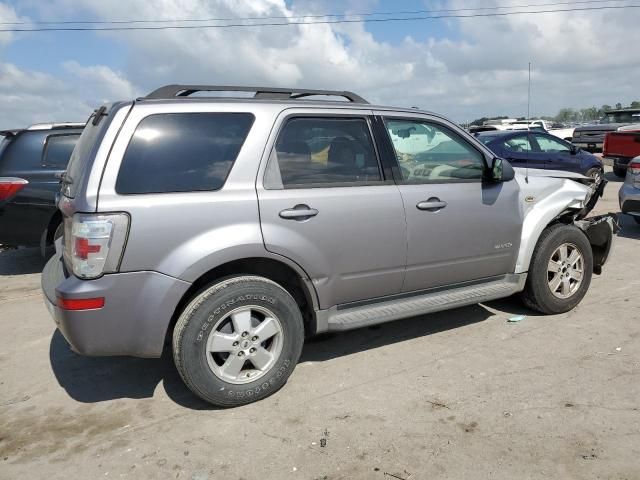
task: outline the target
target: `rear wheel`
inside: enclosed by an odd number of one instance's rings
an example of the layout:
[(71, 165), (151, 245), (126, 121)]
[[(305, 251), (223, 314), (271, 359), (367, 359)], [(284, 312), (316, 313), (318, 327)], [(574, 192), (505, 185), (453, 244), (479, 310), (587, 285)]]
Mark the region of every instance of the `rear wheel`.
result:
[(583, 298), (589, 287), (593, 269), (593, 258), (591, 246), (587, 238), (581, 230), (571, 225), (558, 224), (547, 228), (542, 234), (534, 251), (531, 261), (525, 289), (522, 294), (522, 299), (528, 307), (546, 314), (564, 313), (574, 308)]
[(225, 279), (209, 286), (196, 296), (184, 310), (177, 322), (173, 336), (173, 350), (175, 364), (186, 385), (199, 397), (217, 406), (226, 407), (242, 405), (267, 397), (282, 387), (293, 370), (300, 356), (304, 340), (303, 320), (299, 307), (289, 293), (276, 283), (263, 277), (251, 276), (239, 276)]
[(626, 169), (619, 167), (614, 166), (613, 168), (613, 172), (617, 177), (624, 178), (626, 175)]

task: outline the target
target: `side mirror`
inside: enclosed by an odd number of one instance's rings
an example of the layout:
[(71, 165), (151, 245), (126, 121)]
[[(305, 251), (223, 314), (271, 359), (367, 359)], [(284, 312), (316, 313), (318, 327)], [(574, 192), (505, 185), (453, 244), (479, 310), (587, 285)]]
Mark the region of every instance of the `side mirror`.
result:
[(572, 144), (571, 143), (570, 149), (570, 153), (573, 155), (577, 154), (579, 150), (580, 149), (576, 146)]
[(491, 168), (489, 172), (488, 180), (495, 183), (504, 182), (512, 180), (515, 176), (515, 172), (513, 168), (509, 162), (503, 159), (498, 157), (494, 157), (493, 159)]

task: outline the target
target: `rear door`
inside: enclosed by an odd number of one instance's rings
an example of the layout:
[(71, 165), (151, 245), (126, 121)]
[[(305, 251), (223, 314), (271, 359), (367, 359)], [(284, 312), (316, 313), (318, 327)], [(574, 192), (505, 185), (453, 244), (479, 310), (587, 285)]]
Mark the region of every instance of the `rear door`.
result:
[(399, 189), (381, 167), (371, 131), (371, 111), (341, 110), (289, 109), (279, 116), (268, 149), (269, 158), (263, 176), (259, 176), (258, 193), (261, 223), (265, 246), (269, 251), (288, 257), (297, 263), (308, 273), (318, 293), (321, 308), (393, 294), (401, 291), (407, 251), (405, 215)]
[(416, 117), (380, 112), (382, 116), (377, 132), (388, 137), (390, 154), (395, 156), (399, 168), (396, 177), (406, 210), (408, 249), (407, 267), (403, 291), (414, 291), (507, 274), (514, 271), (520, 240), (522, 214), (519, 207), (519, 190), (515, 180), (501, 183), (486, 183), (482, 181), (486, 159), (481, 150), (466, 138), (466, 134), (457, 127), (439, 118), (424, 116)]

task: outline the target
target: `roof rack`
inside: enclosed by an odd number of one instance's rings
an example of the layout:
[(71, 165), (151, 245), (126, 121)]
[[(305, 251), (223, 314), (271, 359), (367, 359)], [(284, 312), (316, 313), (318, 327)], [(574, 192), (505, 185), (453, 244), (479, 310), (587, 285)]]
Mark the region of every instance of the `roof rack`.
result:
[(180, 97), (186, 97), (198, 92), (255, 92), (254, 98), (259, 99), (269, 99), (286, 100), (299, 99), (312, 96), (327, 96), (342, 97), (353, 103), (358, 103), (369, 104), (366, 100), (353, 92), (345, 91), (319, 90), (298, 89), (263, 87), (231, 86), (195, 85), (184, 85), (174, 84), (161, 87), (148, 94), (144, 99), (166, 99)]
[(62, 122), (58, 123), (43, 123), (33, 124), (25, 130), (48, 130), (54, 129), (77, 128), (83, 128), (85, 125), (85, 123), (75, 122)]

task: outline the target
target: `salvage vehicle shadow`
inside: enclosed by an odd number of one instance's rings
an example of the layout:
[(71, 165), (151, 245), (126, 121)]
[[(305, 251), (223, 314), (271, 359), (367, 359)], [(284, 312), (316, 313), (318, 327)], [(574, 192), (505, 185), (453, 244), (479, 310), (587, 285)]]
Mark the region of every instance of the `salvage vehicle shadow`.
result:
[(640, 224), (635, 221), (631, 216), (618, 212), (618, 221), (621, 228), (617, 235), (618, 237), (634, 239), (640, 240)]
[(162, 382), (167, 395), (181, 406), (192, 409), (211, 409), (215, 408), (193, 395), (182, 382), (174, 365), (171, 353), (168, 348), (160, 359), (151, 359), (127, 357), (86, 357), (73, 352), (60, 332), (56, 330), (51, 339), (49, 354), (52, 369), (57, 380), (71, 398), (81, 403), (95, 403), (124, 398), (140, 399), (153, 397), (155, 389)]
[(619, 183), (624, 182), (625, 179), (617, 176), (611, 171), (607, 171), (606, 173), (605, 171), (605, 176), (606, 180), (610, 182)]
[[(415, 317), (382, 324), (377, 326), (333, 334), (325, 334), (308, 340), (305, 344), (300, 362), (323, 361), (388, 345), (467, 326), (476, 323), (484, 321), (495, 314), (480, 304), (469, 306)], [(509, 298), (494, 302), (490, 302), (488, 306), (513, 314), (524, 314), (530, 316), (540, 315), (523, 306), (517, 298)]]
[(42, 257), (38, 248), (22, 248), (18, 249), (0, 250), (0, 275), (17, 275), (39, 273), (43, 270), (46, 260)]
[[(161, 359), (147, 359), (127, 357), (84, 357), (73, 352), (60, 332), (56, 330), (52, 337), (50, 345), (50, 360), (53, 372), (58, 382), (71, 398), (81, 403), (95, 403), (124, 398), (140, 399), (153, 397), (158, 386), (161, 382), (169, 398), (181, 406), (196, 410), (213, 410), (218, 409), (201, 400), (188, 390), (182, 381), (174, 365), (170, 349), (166, 349)], [(425, 336), (463, 327), (486, 320), (495, 314), (481, 304), (477, 304), (452, 310), (429, 314), (337, 334), (326, 334), (307, 340), (304, 346), (300, 362), (319, 362)], [(538, 315), (524, 307), (515, 297), (489, 303), (489, 307), (512, 314)]]

